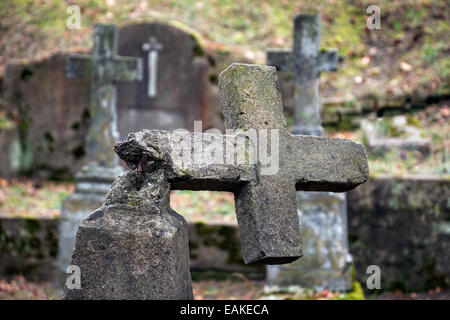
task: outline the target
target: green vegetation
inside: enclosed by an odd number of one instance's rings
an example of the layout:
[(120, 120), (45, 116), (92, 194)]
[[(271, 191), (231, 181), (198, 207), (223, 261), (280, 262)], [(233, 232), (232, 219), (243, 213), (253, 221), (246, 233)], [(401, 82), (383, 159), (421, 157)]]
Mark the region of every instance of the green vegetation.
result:
[(55, 217), (59, 216), (62, 200), (70, 194), (73, 190), (73, 185), (66, 183), (45, 182), (40, 185), (35, 184), (32, 180), (10, 181), (0, 179), (0, 214), (12, 217), (18, 216), (25, 217)]
[(199, 191), (192, 191), (185, 190), (181, 191), (172, 191), (170, 205), (174, 210), (185, 217), (189, 221), (209, 221), (218, 220), (224, 222), (229, 222), (231, 223), (236, 222), (233, 194), (225, 192)]
[[(373, 3), (369, 0), (355, 2), (332, 0), (322, 2), (275, 0), (260, 1), (254, 0), (237, 1), (215, 0), (208, 1), (180, 0), (157, 0), (153, 1), (133, 0), (82, 0), (75, 2), (81, 8), (81, 29), (70, 30), (66, 28), (66, 21), (69, 15), (66, 11), (69, 4), (60, 0), (1, 0), (0, 6), (0, 75), (5, 64), (11, 59), (34, 58), (43, 56), (55, 51), (78, 50), (89, 50), (92, 43), (92, 29), (94, 23), (112, 23), (121, 24), (159, 20), (184, 25), (197, 31), (203, 37), (206, 53), (218, 60), (216, 71), (220, 71), (232, 61), (242, 61), (265, 63), (265, 50), (270, 47), (292, 47), (292, 18), (297, 13), (320, 12), (322, 17), (322, 47), (336, 47), (345, 60), (337, 74), (323, 74), (323, 95), (354, 96), (358, 97), (370, 94), (381, 96), (415, 94), (446, 93), (450, 92), (450, 61), (448, 56), (449, 44), (447, 40), (450, 30), (447, 4), (445, 0), (381, 1), (377, 3), (381, 8), (381, 30), (370, 30), (366, 29), (366, 8)], [(362, 83), (353, 81), (356, 76), (361, 77)]]

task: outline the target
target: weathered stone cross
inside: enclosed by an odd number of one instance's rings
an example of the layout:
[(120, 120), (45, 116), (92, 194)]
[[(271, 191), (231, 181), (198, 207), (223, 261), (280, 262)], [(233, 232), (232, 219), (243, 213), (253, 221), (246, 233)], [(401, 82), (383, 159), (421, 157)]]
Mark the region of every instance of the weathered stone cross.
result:
[[(234, 162), (224, 161), (225, 158), (232, 159), (255, 140), (235, 145), (230, 154), (224, 155), (220, 149), (241, 134), (200, 133), (148, 130), (130, 134), (126, 141), (116, 144), (115, 151), (132, 169), (114, 181), (103, 206), (81, 221), (71, 264), (79, 266), (81, 274), (81, 288), (66, 287), (64, 299), (192, 299), (186, 220), (169, 208), (169, 194), (171, 189), (233, 191), (245, 263), (286, 264), (302, 255), (295, 195), (295, 190), (320, 190), (347, 191), (366, 181), (368, 177), (368, 165), (364, 146), (347, 140), (307, 136), (293, 136), (286, 131), (276, 69), (268, 66), (233, 64), (219, 75), (220, 97), (227, 127), (235, 129), (256, 129), (260, 137), (269, 130), (278, 134), (271, 135), (270, 143), (258, 138), (257, 147), (265, 152), (268, 147), (276, 157), (277, 170), (264, 171), (266, 164), (259, 158), (255, 161)], [(198, 152), (195, 144), (202, 144)], [(194, 142), (194, 148), (185, 141)]]
[(321, 136), (323, 131), (320, 118), (319, 73), (326, 71), (336, 71), (339, 63), (342, 58), (337, 54), (337, 49), (320, 50), (320, 15), (315, 15), (299, 14), (294, 19), (294, 42), (293, 51), (284, 49), (279, 50), (273, 49), (267, 51), (267, 65), (271, 65), (282, 71), (292, 71), (294, 74), (294, 92), (295, 106), (293, 134), (297, 134)]
[[(234, 191), (236, 210), (245, 263), (278, 264), (289, 263), (302, 255), (298, 218), (296, 204), (296, 190), (344, 192), (352, 189), (368, 179), (368, 163), (363, 145), (348, 140), (306, 136), (295, 136), (287, 133), (276, 70), (274, 67), (238, 64), (233, 64), (220, 74), (219, 79), (220, 98), (227, 128), (232, 129), (249, 130), (256, 129), (259, 134), (269, 131), (276, 131), (268, 145), (259, 140), (259, 152), (263, 148), (271, 149), (272, 153), (276, 153), (278, 169), (268, 174), (262, 174), (263, 163), (258, 159), (256, 164), (217, 163), (217, 158), (203, 156), (203, 162), (187, 161), (182, 163), (178, 161), (180, 140), (174, 132), (146, 130), (130, 135), (127, 141), (116, 144), (116, 152), (132, 168), (138, 167), (144, 153), (146, 159), (165, 169), (172, 189)], [(230, 135), (217, 134), (202, 140), (211, 141), (219, 145), (224, 141), (232, 139)], [(196, 133), (189, 133), (194, 145), (196, 140)], [(193, 153), (189, 145), (183, 152)]]
[(114, 142), (120, 137), (117, 130), (117, 121), (115, 101), (116, 101), (116, 89), (115, 82), (120, 81), (134, 81), (142, 79), (142, 63), (141, 59), (132, 57), (123, 57), (116, 55), (117, 34), (115, 25), (101, 25), (99, 24), (94, 26), (94, 45), (92, 55), (81, 54), (69, 56), (67, 66), (67, 73), (68, 77), (92, 77), (91, 90), (91, 127), (87, 138), (88, 158), (88, 164), (92, 167), (114, 168), (118, 166), (118, 160), (113, 151)]

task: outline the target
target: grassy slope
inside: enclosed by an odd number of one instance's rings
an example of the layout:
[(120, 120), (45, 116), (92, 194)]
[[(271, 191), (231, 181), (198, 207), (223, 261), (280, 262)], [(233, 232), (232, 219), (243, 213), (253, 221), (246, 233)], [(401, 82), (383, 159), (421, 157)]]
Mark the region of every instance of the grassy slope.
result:
[[(205, 39), (206, 46), (211, 55), (219, 55), (231, 51), (232, 61), (248, 60), (260, 63), (265, 63), (265, 50), (269, 47), (290, 47), (292, 43), (292, 17), (299, 12), (321, 12), (323, 25), (323, 47), (337, 47), (346, 60), (338, 74), (323, 74), (323, 95), (347, 97), (371, 94), (382, 95), (421, 93), (425, 94), (449, 92), (450, 64), (448, 35), (450, 31), (449, 22), (449, 11), (444, 0), (390, 1), (377, 1), (381, 8), (381, 30), (370, 31), (366, 27), (366, 8), (374, 1), (346, 1), (330, 0), (319, 3), (307, 1), (270, 0), (266, 1), (246, 0), (233, 2), (222, 0), (201, 1), (185, 0), (160, 1), (116, 0), (101, 1), (95, 0), (81, 0), (76, 2), (82, 9), (82, 30), (68, 30), (65, 26), (68, 15), (66, 11), (69, 1), (45, 0), (1, 0), (0, 5), (0, 73), (5, 64), (13, 58), (33, 58), (46, 55), (56, 50), (87, 49), (91, 46), (92, 25), (96, 22), (121, 24), (137, 21), (146, 21), (153, 18), (177, 20), (197, 30)], [(357, 76), (362, 78), (362, 83), (354, 83)]]

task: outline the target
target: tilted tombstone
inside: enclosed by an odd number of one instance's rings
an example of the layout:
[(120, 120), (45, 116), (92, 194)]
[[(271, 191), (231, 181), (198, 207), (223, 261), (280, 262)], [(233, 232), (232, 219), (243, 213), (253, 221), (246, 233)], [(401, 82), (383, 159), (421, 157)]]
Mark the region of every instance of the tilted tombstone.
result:
[[(295, 190), (329, 190), (341, 192), (350, 190), (368, 179), (368, 164), (363, 145), (347, 140), (305, 136), (293, 136), (287, 132), (276, 71), (273, 67), (253, 65), (233, 64), (219, 75), (220, 98), (227, 129), (238, 130), (226, 134), (171, 131), (143, 130), (129, 135), (126, 141), (116, 144), (115, 150), (132, 170), (116, 179), (108, 194), (104, 205), (81, 222), (71, 264), (79, 266), (81, 273), (81, 289), (65, 289), (65, 299), (192, 299), (189, 265), (187, 230), (186, 221), (169, 208), (169, 191), (174, 189), (228, 191), (234, 192), (237, 216), (245, 263), (279, 264), (292, 262), (302, 255), (299, 225), (295, 199)], [(258, 141), (246, 139), (246, 131), (256, 130)], [(266, 162), (268, 149), (273, 156)], [(257, 144), (258, 158), (252, 151)], [(244, 140), (236, 140), (244, 134)]]
[[(349, 252), (347, 234), (347, 211), (345, 194), (340, 194), (329, 192), (297, 192), (297, 208), (304, 240), (303, 244), (304, 254), (302, 259), (289, 265), (267, 267), (267, 290), (297, 290), (301, 288), (323, 289), (345, 291), (351, 288), (351, 256)], [(294, 95), (295, 105), (293, 134), (321, 136), (323, 130), (321, 125), (320, 114), (319, 76), (321, 71), (336, 71), (340, 59), (336, 49), (320, 50), (320, 16), (299, 14), (294, 19), (294, 47), (293, 51), (284, 50), (280, 51), (269, 50), (267, 56), (267, 64), (276, 66), (280, 70), (288, 70), (294, 72)]]
[(169, 24), (158, 22), (127, 25), (119, 29), (118, 48), (118, 55), (140, 57), (143, 62), (143, 82), (119, 82), (117, 103), (119, 120), (119, 131), (123, 140), (131, 132), (135, 132), (145, 128), (171, 130), (180, 128), (193, 129), (194, 120), (203, 120), (206, 128), (208, 105), (208, 62), (200, 42), (196, 34), (192, 31)]
[(105, 199), (106, 194), (112, 182), (123, 170), (119, 165), (117, 156), (113, 152), (114, 143), (118, 137), (116, 108), (115, 104), (116, 94), (115, 82), (119, 80), (124, 81), (134, 81), (142, 79), (142, 62), (139, 58), (119, 56), (115, 54), (116, 46), (116, 27), (112, 25), (96, 25), (94, 29), (94, 45), (92, 55), (73, 55), (68, 57), (67, 66), (67, 77), (91, 77), (91, 106), (90, 111), (92, 120), (86, 143), (88, 162), (77, 175), (77, 183), (75, 192), (63, 201), (61, 213), (57, 277), (65, 273), (70, 261), (79, 222), (91, 212), (101, 206)]

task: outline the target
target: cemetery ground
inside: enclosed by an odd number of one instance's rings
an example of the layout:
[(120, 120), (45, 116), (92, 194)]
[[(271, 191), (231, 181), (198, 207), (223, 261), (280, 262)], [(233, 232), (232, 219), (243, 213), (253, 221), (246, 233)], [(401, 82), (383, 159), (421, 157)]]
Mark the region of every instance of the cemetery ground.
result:
[[(211, 300), (215, 299), (224, 300), (243, 300), (266, 299), (286, 299), (291, 300), (295, 299), (308, 300), (352, 300), (361, 298), (361, 293), (355, 292), (345, 294), (333, 292), (325, 290), (300, 296), (291, 294), (273, 295), (264, 295), (264, 281), (250, 280), (239, 274), (237, 274), (224, 281), (210, 280), (193, 281), (193, 291), (196, 300)], [(23, 300), (55, 300), (60, 299), (61, 291), (56, 290), (50, 283), (39, 283), (27, 281), (23, 276), (17, 276), (7, 279), (0, 279), (0, 300), (20, 299)], [(444, 290), (437, 287), (426, 292), (413, 292), (405, 293), (399, 290), (378, 295), (366, 295), (365, 299), (371, 300), (373, 299), (382, 300), (386, 299), (393, 300), (450, 300), (450, 290)]]
[[(437, 105), (433, 104), (422, 110), (408, 115), (408, 122), (419, 128), (423, 136), (432, 138), (432, 149), (429, 155), (424, 155), (417, 151), (411, 152), (399, 152), (395, 150), (387, 153), (373, 154), (369, 156), (371, 178), (385, 174), (396, 176), (406, 176), (410, 174), (431, 174), (449, 177), (450, 171), (449, 162), (450, 139), (450, 128), (444, 124), (450, 119), (450, 101)], [(75, 182), (42, 180), (25, 178), (7, 180), (0, 178), (0, 216), (6, 217), (39, 218), (59, 218), (62, 200), (74, 191)], [(346, 295), (328, 291), (312, 292), (301, 295), (286, 294), (270, 295), (264, 294), (264, 281), (251, 279), (236, 271), (218, 279), (197, 279), (193, 276), (193, 291), (196, 299), (268, 299), (272, 298), (283, 299), (349, 299), (360, 298), (364, 295), (358, 282), (353, 282), (353, 290)], [(232, 224), (236, 224), (233, 193), (202, 191), (198, 192), (181, 190), (171, 192), (171, 207), (188, 221)], [(61, 293), (48, 282), (34, 282), (25, 280), (21, 275), (0, 279), (0, 299), (58, 299)], [(450, 291), (437, 287), (424, 292), (404, 292), (398, 290), (370, 296), (366, 294), (365, 299), (450, 299)], [(361, 130), (347, 131), (338, 131), (326, 128), (326, 136), (347, 138), (365, 143)], [(386, 125), (389, 129), (389, 117)]]

